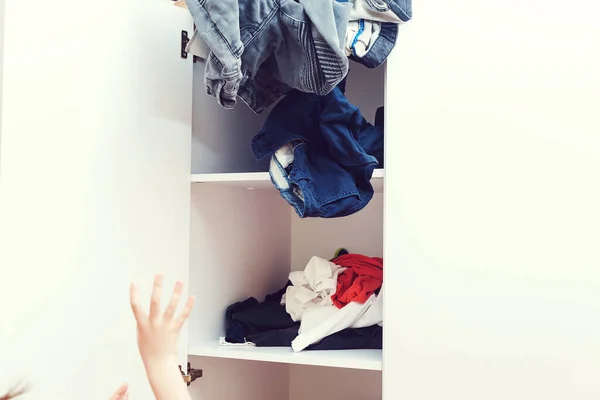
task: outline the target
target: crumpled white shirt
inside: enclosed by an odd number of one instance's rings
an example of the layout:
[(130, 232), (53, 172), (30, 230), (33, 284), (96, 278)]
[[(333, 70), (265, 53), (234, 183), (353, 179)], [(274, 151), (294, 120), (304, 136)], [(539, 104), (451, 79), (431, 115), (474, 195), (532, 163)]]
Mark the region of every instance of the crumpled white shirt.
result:
[(372, 326), (377, 324), (383, 327), (383, 286), (378, 296), (374, 294), (363, 304), (352, 302), (339, 309), (334, 305), (318, 308), (313, 308), (306, 311), (302, 320), (299, 334), (292, 342), (292, 348), (294, 352), (299, 352), (311, 345), (330, 335), (334, 334), (348, 328), (360, 328)]
[(285, 304), (286, 310), (294, 321), (301, 321), (306, 310), (316, 307), (321, 307), (334, 305), (330, 297), (336, 292), (338, 275), (346, 269), (324, 259), (316, 256), (311, 258), (304, 271), (297, 271), (290, 273), (289, 278), (292, 285), (287, 288), (286, 293), (282, 299), (282, 304)]

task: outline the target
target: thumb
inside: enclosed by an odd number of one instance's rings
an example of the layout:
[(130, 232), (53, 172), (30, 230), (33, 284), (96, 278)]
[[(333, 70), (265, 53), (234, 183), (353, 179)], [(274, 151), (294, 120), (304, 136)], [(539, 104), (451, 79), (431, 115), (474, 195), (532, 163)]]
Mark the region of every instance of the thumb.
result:
[(124, 383), (126, 384), (121, 385), (117, 391), (108, 399), (110, 400), (126, 400), (128, 397), (128, 384)]

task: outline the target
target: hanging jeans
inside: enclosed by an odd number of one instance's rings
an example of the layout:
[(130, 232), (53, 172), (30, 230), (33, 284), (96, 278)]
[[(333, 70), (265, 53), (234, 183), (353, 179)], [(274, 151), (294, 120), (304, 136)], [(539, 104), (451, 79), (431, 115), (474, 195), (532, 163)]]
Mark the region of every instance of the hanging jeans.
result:
[(373, 188), (370, 182), (373, 171), (381, 162), (372, 154), (380, 154), (383, 158), (383, 127), (370, 125), (362, 116), (358, 108), (350, 103), (339, 88), (335, 89), (325, 97), (293, 91), (275, 106), (266, 121), (263, 128), (253, 139), (252, 148), (257, 159), (272, 155), (270, 171), (271, 179), (284, 199), (290, 203), (300, 217), (318, 217), (329, 218), (346, 216), (359, 211), (366, 206), (373, 196)]

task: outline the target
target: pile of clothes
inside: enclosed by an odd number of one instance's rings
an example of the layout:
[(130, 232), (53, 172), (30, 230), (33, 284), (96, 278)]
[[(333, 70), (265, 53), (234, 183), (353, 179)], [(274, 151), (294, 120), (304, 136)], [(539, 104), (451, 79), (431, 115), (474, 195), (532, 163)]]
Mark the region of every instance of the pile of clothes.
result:
[(195, 49), (200, 37), (209, 49), (205, 67), (205, 89), (223, 108), (234, 108), (238, 96), (257, 114), (283, 98), (272, 110), (263, 128), (252, 141), (252, 149), (256, 158), (272, 157), (269, 172), (274, 185), (301, 218), (312, 217), (330, 218), (347, 216), (363, 209), (373, 197), (373, 188), (370, 181), (375, 168), (383, 168), (383, 120), (372, 125), (365, 120), (357, 107), (351, 104), (344, 95), (344, 86), (351, 59), (369, 68), (375, 68), (385, 61), (395, 45), (399, 26), (412, 18), (411, 0), (185, 0), (195, 22), (196, 29), (187, 49)]
[(292, 90), (323, 95), (330, 93), (347, 75), (350, 58), (370, 68), (378, 67), (386, 60), (395, 44), (399, 25), (412, 17), (411, 0), (185, 0), (196, 26), (189, 48), (200, 37), (210, 50), (205, 67), (205, 83), (207, 93), (215, 97), (218, 103), (225, 108), (234, 108), (238, 95), (254, 112), (259, 113)]
[(226, 309), (226, 336), (220, 339), (220, 345), (227, 346), (291, 347), (295, 352), (310, 350), (382, 349), (383, 303), (383, 259), (356, 254), (348, 254), (345, 250), (333, 259), (329, 260), (314, 256), (303, 271), (292, 272), (285, 287), (278, 292), (270, 295), (261, 303), (254, 298), (250, 298), (232, 305)]

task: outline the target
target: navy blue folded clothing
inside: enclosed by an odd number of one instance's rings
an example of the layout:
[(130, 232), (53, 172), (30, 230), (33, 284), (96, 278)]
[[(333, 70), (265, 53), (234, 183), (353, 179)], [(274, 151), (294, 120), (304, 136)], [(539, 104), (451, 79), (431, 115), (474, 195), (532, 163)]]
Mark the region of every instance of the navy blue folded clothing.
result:
[(247, 341), (254, 343), (258, 347), (291, 347), (291, 343), (294, 338), (298, 335), (299, 326), (284, 329), (268, 331), (254, 334), (248, 336)]
[(231, 343), (242, 343), (245, 341), (245, 337), (247, 333), (246, 327), (235, 319), (234, 315), (239, 312), (242, 312), (247, 309), (255, 306), (260, 303), (254, 298), (249, 298), (241, 302), (234, 303), (226, 309), (225, 320), (226, 340)]
[[(310, 346), (304, 350), (342, 350), (365, 349), (382, 349), (382, 342), (383, 328), (378, 325), (368, 327), (352, 329), (352, 328), (346, 329), (324, 338), (320, 341)], [(254, 343), (257, 347), (290, 347), (292, 342), (298, 334), (298, 327), (291, 327), (284, 329), (262, 332), (250, 335), (246, 339), (250, 342)]]
[(287, 288), (293, 284), (289, 280), (284, 287), (277, 292), (272, 294), (267, 295), (265, 298), (265, 302), (275, 302), (280, 303), (283, 296), (286, 292)]
[(352, 328), (346, 329), (324, 338), (320, 341), (308, 347), (306, 350), (343, 350), (366, 349), (382, 349), (383, 328), (377, 324), (372, 326), (363, 328)]
[(225, 315), (225, 325), (226, 331), (225, 340), (230, 343), (244, 343), (249, 335), (274, 330), (278, 330), (292, 327), (296, 327), (296, 333), (299, 326), (299, 322), (294, 322), (285, 309), (285, 306), (280, 304), (283, 295), (286, 289), (291, 284), (289, 281), (284, 288), (277, 292), (267, 296), (265, 302), (260, 303), (254, 298), (249, 298), (241, 302), (233, 304), (227, 308)]
[(379, 107), (376, 111), (375, 122), (375, 126), (383, 127), (384, 125), (384, 116), (385, 112), (384, 111), (384, 107)]

